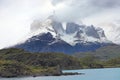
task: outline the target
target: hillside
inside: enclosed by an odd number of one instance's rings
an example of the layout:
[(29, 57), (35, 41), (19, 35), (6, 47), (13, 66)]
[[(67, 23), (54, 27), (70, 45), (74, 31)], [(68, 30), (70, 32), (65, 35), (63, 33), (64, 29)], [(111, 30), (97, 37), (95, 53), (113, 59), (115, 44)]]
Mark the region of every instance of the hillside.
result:
[(62, 72), (62, 70), (67, 69), (77, 69), (90, 68), (88, 69), (95, 68), (111, 68), (120, 67), (120, 47), (116, 45), (112, 45), (110, 46), (104, 47), (99, 49), (94, 52), (81, 53), (77, 53), (74, 55), (68, 55), (61, 53), (32, 53), (22, 50), (24, 49), (19, 49), (13, 48), (0, 50), (0, 77), (9, 77), (32, 76), (51, 76), (64, 74)]
[(78, 53), (72, 54), (76, 57), (81, 58), (86, 56), (87, 55), (94, 55), (97, 59), (104, 60), (108, 60), (113, 58), (120, 57), (120, 46), (118, 45), (108, 45), (110, 46), (105, 46), (98, 49), (94, 51), (86, 52)]
[(64, 69), (78, 69), (82, 68), (80, 64), (79, 60), (71, 56), (66, 55), (61, 53), (57, 54), (59, 53), (30, 53), (25, 51), (21, 49), (12, 48), (10, 49), (6, 49), (0, 50), (0, 76), (5, 77), (10, 77), (23, 76), (36, 75), (34, 76), (39, 75), (39, 76), (42, 75), (59, 75), (61, 74), (61, 70)]

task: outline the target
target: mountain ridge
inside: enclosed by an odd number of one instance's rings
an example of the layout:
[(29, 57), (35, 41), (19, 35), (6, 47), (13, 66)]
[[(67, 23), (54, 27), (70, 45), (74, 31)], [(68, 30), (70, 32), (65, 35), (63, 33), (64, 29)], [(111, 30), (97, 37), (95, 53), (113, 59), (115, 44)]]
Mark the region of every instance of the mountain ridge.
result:
[(82, 24), (82, 25), (77, 24), (73, 22), (70, 22), (63, 25), (63, 23), (61, 22), (56, 21), (53, 17), (49, 17), (49, 18), (42, 22), (37, 21), (33, 21), (33, 23), (31, 25), (31, 34), (33, 35), (24, 42), (20, 44), (15, 45), (14, 47), (18, 48), (22, 48), (28, 51), (37, 52), (60, 52), (70, 54), (74, 53), (79, 52), (93, 51), (100, 47), (105, 46), (109, 44), (112, 44), (112, 42), (107, 39), (104, 32), (105, 31), (100, 28), (95, 28), (92, 24), (91, 26), (87, 26)]
[[(35, 21), (37, 20), (33, 21), (33, 23), (31, 25), (31, 32), (35, 33), (39, 33), (36, 35), (40, 35), (42, 33), (46, 33), (50, 32), (53, 36), (54, 37), (62, 40), (73, 46), (77, 43), (81, 42), (79, 41), (88, 42), (93, 42), (91, 41), (95, 42), (95, 41), (103, 43), (102, 42), (108, 43), (106, 42), (110, 42), (106, 37), (103, 29), (101, 28), (97, 28), (92, 25), (91, 26), (87, 26), (82, 24), (81, 25), (74, 22), (66, 22), (66, 24), (63, 24), (63, 22), (60, 22), (56, 20), (54, 16), (53, 16), (48, 18), (44, 21)], [(67, 37), (68, 39), (65, 38)], [(78, 41), (80, 42), (75, 42)]]

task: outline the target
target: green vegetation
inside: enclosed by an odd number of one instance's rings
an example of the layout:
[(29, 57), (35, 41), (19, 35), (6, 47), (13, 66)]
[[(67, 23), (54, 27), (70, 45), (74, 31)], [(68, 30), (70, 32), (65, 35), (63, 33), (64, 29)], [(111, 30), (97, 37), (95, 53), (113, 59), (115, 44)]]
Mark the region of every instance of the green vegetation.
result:
[(108, 60), (114, 58), (116, 58), (120, 56), (120, 46), (116, 45), (112, 45), (108, 46), (105, 46), (100, 48), (95, 51), (86, 52), (76, 53), (72, 55), (78, 58), (81, 58), (86, 56), (87, 55), (94, 55), (94, 57), (96, 57), (98, 59), (103, 61)]
[(5, 77), (14, 77), (18, 75), (20, 76), (25, 75), (29, 75), (30, 71), (30, 69), (25, 65), (21, 63), (19, 63), (15, 61), (4, 60), (0, 60), (0, 76)]
[(80, 63), (79, 59), (76, 59), (75, 57), (67, 55), (60, 53), (33, 53), (27, 52), (21, 49), (18, 49), (12, 48), (10, 49), (6, 49), (0, 50), (0, 76), (5, 77), (9, 77), (24, 76), (28, 76), (33, 75), (31, 76), (50, 75), (61, 75), (62, 73), (61, 69), (78, 69), (82, 68), (80, 64)]
[(97, 51), (87, 52), (77, 53), (73, 54), (73, 56), (79, 58), (80, 60), (80, 62), (84, 69), (85, 68), (99, 68), (106, 67), (104, 68), (111, 67), (120, 67), (120, 46), (116, 45), (112, 45), (108, 46), (102, 47), (96, 50)]
[[(101, 48), (93, 52), (81, 53), (77, 53), (74, 55), (68, 55), (61, 53), (32, 53), (25, 51), (22, 49), (10, 48), (12, 49), (6, 49), (0, 50), (0, 77), (9, 77), (26, 76), (38, 76), (59, 75), (63, 74), (62, 71), (60, 70), (67, 69), (72, 69), (95, 68), (105, 68), (120, 67), (120, 52), (119, 54), (120, 47), (118, 46), (109, 46), (107, 47)], [(65, 75), (70, 74), (72, 73), (66, 73), (68, 74), (64, 74)], [(117, 51), (114, 51), (115, 50)]]
[(111, 60), (106, 61), (104, 66), (107, 67), (120, 67), (120, 57), (116, 57), (118, 58), (109, 59)]
[(94, 57), (96, 56), (91, 55), (87, 55), (84, 57), (80, 58), (80, 62), (83, 68), (90, 68), (88, 69), (93, 68), (111, 68), (120, 67), (120, 57), (115, 58), (107, 60), (99, 60), (101, 59)]
[(103, 68), (104, 67), (100, 60), (96, 59), (95, 57), (91, 55), (88, 55), (82, 58), (80, 58), (80, 62), (84, 69), (85, 68)]

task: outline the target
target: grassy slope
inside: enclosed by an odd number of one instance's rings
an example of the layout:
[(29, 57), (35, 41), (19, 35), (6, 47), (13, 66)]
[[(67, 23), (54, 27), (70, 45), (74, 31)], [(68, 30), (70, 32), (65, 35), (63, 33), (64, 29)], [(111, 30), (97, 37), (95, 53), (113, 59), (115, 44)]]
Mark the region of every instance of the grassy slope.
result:
[(113, 67), (120, 67), (120, 46), (114, 45), (109, 46), (103, 47), (93, 52), (79, 53), (74, 54), (73, 56), (67, 55), (60, 53), (33, 53), (27, 52), (21, 49), (14, 49), (16, 48), (6, 49), (0, 50), (0, 76), (7, 77), (19, 76), (40, 75), (52, 75), (61, 74), (61, 69), (72, 69), (89, 68), (96, 68)]
[(90, 52), (77, 53), (72, 56), (74, 56), (80, 59), (80, 62), (84, 69), (85, 68), (95, 68), (110, 67), (120, 67), (120, 46), (116, 45), (109, 45), (111, 46), (107, 46), (97, 49), (96, 51)]
[(102, 47), (98, 49), (97, 50), (92, 52), (88, 52), (78, 53), (74, 54), (74, 56), (79, 58), (84, 57), (87, 55), (94, 55), (96, 58), (104, 61), (104, 60), (108, 60), (114, 58), (120, 57), (120, 46), (116, 45), (112, 45), (108, 46)]
[(32, 75), (54, 75), (61, 74), (61, 69), (74, 69), (81, 68), (81, 66), (79, 60), (71, 56), (60, 53), (30, 53), (25, 51), (21, 49), (18, 49), (13, 48), (9, 49), (6, 49), (0, 50), (0, 76), (7, 77), (21, 76)]

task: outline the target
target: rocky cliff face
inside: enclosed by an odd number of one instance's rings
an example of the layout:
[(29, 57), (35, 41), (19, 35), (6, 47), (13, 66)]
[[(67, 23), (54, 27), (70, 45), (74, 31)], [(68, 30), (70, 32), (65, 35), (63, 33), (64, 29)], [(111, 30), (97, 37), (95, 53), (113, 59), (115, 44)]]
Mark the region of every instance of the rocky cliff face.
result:
[(71, 22), (64, 24), (61, 22), (56, 21), (53, 17), (49, 17), (49, 18), (42, 22), (38, 21), (33, 21), (33, 23), (31, 25), (31, 37), (25, 41), (25, 42), (15, 46), (15, 47), (20, 48), (22, 48), (29, 51), (36, 52), (57, 52), (70, 53), (68, 54), (72, 53), (88, 51), (92, 51), (97, 49), (98, 48), (102, 46), (104, 46), (111, 43), (106, 37), (103, 30), (100, 28), (95, 28), (93, 25), (89, 26), (84, 25), (80, 25), (74, 22)]

